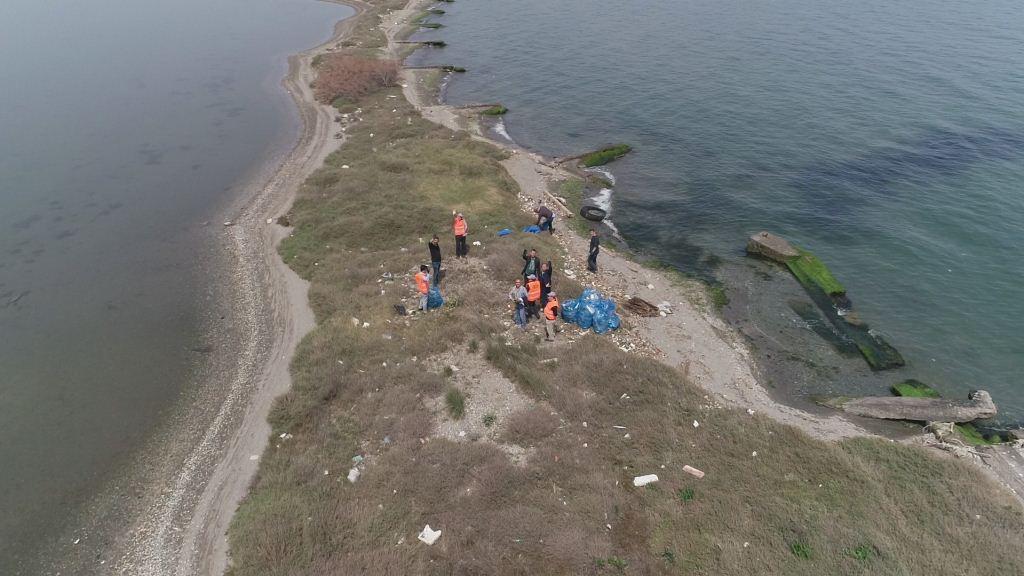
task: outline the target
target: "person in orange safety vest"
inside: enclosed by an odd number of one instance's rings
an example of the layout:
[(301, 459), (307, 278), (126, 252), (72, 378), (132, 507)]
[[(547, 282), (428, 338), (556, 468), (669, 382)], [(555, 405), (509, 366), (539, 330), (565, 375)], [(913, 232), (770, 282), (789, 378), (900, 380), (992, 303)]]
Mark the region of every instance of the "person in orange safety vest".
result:
[(425, 265), (420, 265), (420, 271), (415, 276), (415, 280), (419, 296), (419, 308), (422, 312), (427, 310), (427, 303), (430, 284), (430, 275), (428, 271), (430, 269)]
[(526, 286), (527, 290), (527, 315), (532, 316), (539, 319), (539, 303), (541, 298), (542, 286), (536, 275), (531, 274), (528, 277)]
[(547, 302), (544, 308), (545, 328), (545, 338), (549, 343), (554, 341), (556, 329), (555, 324), (560, 312), (560, 308), (556, 293), (552, 291), (547, 294)]
[(466, 241), (466, 236), (468, 232), (468, 225), (462, 213), (456, 213), (453, 211), (454, 218), (453, 225), (453, 230), (456, 245), (455, 250), (455, 254), (457, 258), (468, 257), (468, 249)]

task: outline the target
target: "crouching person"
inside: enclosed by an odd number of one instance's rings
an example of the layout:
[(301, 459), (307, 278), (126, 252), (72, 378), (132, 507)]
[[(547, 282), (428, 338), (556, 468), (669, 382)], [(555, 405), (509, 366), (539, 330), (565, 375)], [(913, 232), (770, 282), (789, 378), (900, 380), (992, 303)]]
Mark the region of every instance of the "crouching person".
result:
[(560, 308), (556, 293), (552, 291), (548, 293), (547, 303), (544, 308), (545, 330), (546, 341), (553, 342), (555, 338), (556, 328), (555, 324), (560, 312)]

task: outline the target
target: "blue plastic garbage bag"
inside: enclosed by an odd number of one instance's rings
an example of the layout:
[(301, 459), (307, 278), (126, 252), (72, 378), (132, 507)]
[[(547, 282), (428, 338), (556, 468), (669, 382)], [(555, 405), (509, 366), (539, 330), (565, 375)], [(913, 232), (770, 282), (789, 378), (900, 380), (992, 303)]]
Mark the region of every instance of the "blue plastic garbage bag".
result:
[(620, 328), (621, 320), (615, 311), (616, 306), (613, 300), (606, 298), (594, 289), (586, 288), (579, 298), (574, 300), (569, 300), (562, 304), (562, 316), (565, 321), (576, 324), (585, 330), (592, 328), (598, 335)]
[(437, 286), (432, 286), (429, 290), (427, 297), (427, 309), (434, 309), (443, 306), (444, 300)]
[(561, 306), (561, 313), (564, 321), (575, 323), (577, 314), (579, 306), (578, 300), (572, 299), (565, 302)]
[(592, 328), (593, 318), (593, 314), (590, 309), (585, 306), (582, 306), (577, 309), (575, 323), (585, 330)]
[(620, 317), (616, 313), (612, 313), (609, 318), (608, 326), (610, 330), (616, 330), (620, 327), (621, 323)]
[(504, 228), (497, 233), (499, 237), (509, 236), (512, 232), (509, 228)]
[(538, 234), (540, 232), (540, 228), (536, 225), (532, 225), (523, 229), (523, 232), (534, 234)]

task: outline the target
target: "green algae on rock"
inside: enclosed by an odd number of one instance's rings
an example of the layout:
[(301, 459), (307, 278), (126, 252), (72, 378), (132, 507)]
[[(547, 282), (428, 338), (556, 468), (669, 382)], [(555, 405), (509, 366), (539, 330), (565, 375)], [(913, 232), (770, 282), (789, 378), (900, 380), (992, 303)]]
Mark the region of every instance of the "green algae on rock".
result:
[(595, 167), (604, 165), (612, 161), (620, 158), (632, 151), (631, 146), (624, 144), (611, 146), (585, 154), (580, 157), (580, 164), (585, 167)]

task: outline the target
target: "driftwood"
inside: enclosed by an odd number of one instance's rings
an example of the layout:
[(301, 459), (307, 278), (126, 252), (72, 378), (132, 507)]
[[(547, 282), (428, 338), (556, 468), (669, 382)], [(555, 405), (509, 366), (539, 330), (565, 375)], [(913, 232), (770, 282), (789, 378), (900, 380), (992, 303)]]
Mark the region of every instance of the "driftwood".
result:
[(997, 408), (987, 391), (978, 390), (970, 394), (968, 401), (959, 401), (937, 398), (909, 397), (872, 397), (850, 398), (841, 397), (824, 400), (823, 404), (855, 415), (883, 419), (935, 422), (954, 422), (961, 423), (996, 416)]
[(624, 309), (638, 316), (647, 317), (656, 317), (660, 315), (660, 311), (658, 307), (638, 297), (631, 297), (623, 306)]

